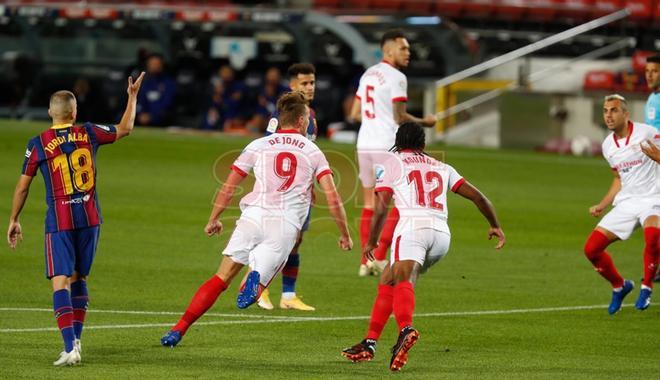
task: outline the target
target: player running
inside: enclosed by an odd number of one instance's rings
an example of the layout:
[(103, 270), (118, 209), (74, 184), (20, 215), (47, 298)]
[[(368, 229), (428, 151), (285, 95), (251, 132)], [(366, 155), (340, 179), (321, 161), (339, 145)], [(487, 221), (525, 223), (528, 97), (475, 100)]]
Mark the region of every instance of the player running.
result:
[[(282, 295), (279, 306), (283, 309), (292, 309), (306, 311), (315, 311), (314, 307), (304, 303), (301, 298), (296, 295), (296, 285), (300, 263), (299, 248), (303, 240), (303, 235), (309, 228), (311, 217), (312, 206), (310, 205), (309, 212), (303, 225), (301, 231), (282, 271)], [(314, 111), (311, 106), (315, 93), (315, 67), (310, 63), (295, 63), (288, 68), (288, 74), (290, 82), (290, 87), (292, 91), (298, 91), (302, 93), (310, 109), (310, 113), (309, 122), (305, 134), (308, 139), (312, 141), (316, 140), (318, 129)], [(270, 299), (268, 289), (264, 289), (257, 303), (259, 307), (268, 310), (275, 309)], [(279, 123), (276, 112), (268, 123), (267, 134), (271, 134), (277, 131)], [(312, 192), (312, 203), (314, 196)]]
[(208, 236), (219, 234), (224, 227), (218, 219), (230, 202), (236, 188), (252, 169), (257, 180), (252, 191), (240, 200), (241, 216), (223, 253), (224, 257), (216, 273), (199, 288), (179, 322), (161, 338), (161, 345), (173, 347), (177, 345), (191, 325), (208, 310), (244, 266), (250, 266), (250, 271), (237, 296), (237, 306), (242, 309), (256, 302), (260, 294), (284, 265), (295, 243), (309, 210), (314, 179), (318, 181), (327, 199), (330, 211), (340, 231), (339, 246), (344, 250), (350, 250), (353, 244), (349, 234), (345, 212), (339, 195), (336, 190), (327, 160), (318, 147), (302, 135), (307, 127), (310, 112), (304, 97), (300, 92), (292, 92), (282, 96), (277, 104), (281, 126), (276, 134), (259, 138), (248, 145), (234, 163), (226, 181), (218, 194), (205, 231)]
[(605, 123), (611, 132), (602, 144), (603, 155), (614, 172), (614, 178), (609, 190), (600, 202), (588, 210), (593, 217), (599, 217), (611, 203), (614, 207), (600, 221), (589, 237), (584, 248), (585, 254), (597, 272), (611, 284), (613, 289), (612, 296), (608, 311), (611, 315), (619, 311), (624, 299), (634, 288), (634, 282), (621, 277), (609, 255), (605, 250), (614, 241), (628, 239), (636, 228), (643, 225), (646, 245), (644, 251), (644, 273), (640, 294), (634, 306), (639, 310), (645, 310), (649, 305), (659, 257), (660, 221), (660, 191), (656, 180), (657, 164), (640, 150), (646, 140), (658, 142), (657, 131), (651, 126), (630, 121), (626, 100), (621, 96), (616, 94), (605, 97), (603, 112)]
[[(360, 79), (355, 101), (351, 113), (352, 119), (361, 121), (357, 142), (357, 150), (359, 169), (359, 177), (363, 187), (364, 205), (361, 216), (360, 229), (360, 241), (363, 248), (366, 243), (373, 214), (375, 174), (379, 162), (383, 159), (383, 155), (393, 146), (397, 129), (400, 124), (406, 122), (416, 122), (428, 127), (434, 126), (437, 120), (435, 116), (430, 115), (422, 119), (413, 116), (406, 112), (407, 92), (407, 77), (400, 71), (408, 66), (410, 59), (410, 46), (402, 31), (397, 29), (388, 31), (381, 37), (381, 48), (383, 55), (383, 61), (367, 69)], [(358, 274), (362, 276), (379, 273), (387, 263), (386, 256), (399, 215), (396, 206), (392, 211), (385, 225), (381, 239), (375, 254), (375, 261), (368, 261), (363, 254)]]
[(74, 94), (68, 91), (57, 91), (51, 96), (48, 113), (52, 120), (53, 126), (28, 142), (21, 174), (14, 193), (7, 237), (9, 245), (13, 250), (22, 239), (22, 227), (18, 219), (27, 198), (32, 181), (39, 170), (44, 178), (47, 208), (45, 227), (45, 250), (46, 276), (52, 283), (54, 312), (64, 345), (64, 350), (53, 364), (59, 366), (78, 364), (81, 360), (81, 337), (88, 304), (87, 280), (96, 252), (102, 220), (96, 190), (96, 154), (101, 145), (112, 143), (130, 134), (134, 125), (137, 97), (144, 75), (144, 71), (134, 83), (132, 77), (128, 78), (128, 102), (120, 123), (115, 126), (106, 126), (89, 123), (74, 125), (77, 112), (77, 103)]
[(376, 205), (374, 219), (371, 224), (369, 238), (364, 248), (364, 254), (371, 259), (386, 218), (392, 196), (401, 216), (395, 231), (390, 257), (390, 265), (386, 266), (381, 276), (366, 338), (359, 343), (342, 351), (342, 355), (354, 362), (369, 361), (375, 355), (376, 343), (393, 311), (400, 333), (392, 351), (390, 370), (398, 371), (406, 364), (409, 350), (413, 347), (419, 337), (419, 333), (412, 325), (415, 297), (414, 287), (418, 277), (447, 254), (450, 243), (450, 232), (448, 224), (447, 190), (452, 191), (472, 201), (489, 223), (488, 237), (499, 239), (495, 249), (501, 249), (505, 243), (505, 237), (491, 203), (481, 192), (459, 175), (454, 168), (431, 157), (424, 153), (425, 135), (422, 127), (416, 123), (404, 123), (397, 130), (394, 151), (383, 164), (382, 171), (376, 181)]

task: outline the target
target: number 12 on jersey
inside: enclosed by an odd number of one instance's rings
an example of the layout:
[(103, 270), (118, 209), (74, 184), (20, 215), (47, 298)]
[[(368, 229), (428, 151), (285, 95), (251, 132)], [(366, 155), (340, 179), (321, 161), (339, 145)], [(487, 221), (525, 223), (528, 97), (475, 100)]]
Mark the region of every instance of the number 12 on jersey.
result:
[(422, 174), (420, 170), (414, 170), (409, 173), (408, 178), (408, 184), (414, 184), (416, 190), (418, 206), (429, 207), (440, 210), (444, 209), (444, 205), (436, 201), (437, 198), (442, 195), (443, 187), (443, 182), (440, 174), (432, 171), (426, 172), (425, 177), (425, 182), (430, 185), (436, 184), (436, 187), (431, 190), (427, 195), (424, 190), (424, 183), (422, 178)]

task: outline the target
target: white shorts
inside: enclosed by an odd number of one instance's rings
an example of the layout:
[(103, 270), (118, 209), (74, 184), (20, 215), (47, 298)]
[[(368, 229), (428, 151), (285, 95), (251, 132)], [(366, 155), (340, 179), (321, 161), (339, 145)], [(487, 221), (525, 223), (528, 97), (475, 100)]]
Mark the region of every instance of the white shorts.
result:
[(617, 205), (601, 219), (597, 226), (609, 231), (622, 240), (627, 240), (631, 235), (635, 229), (644, 224), (645, 220), (651, 216), (660, 215), (660, 199), (650, 198), (645, 198), (641, 199), (637, 198), (635, 199), (628, 199), (621, 202)]
[(393, 265), (396, 261), (411, 260), (415, 261), (422, 266), (422, 272), (426, 272), (429, 268), (445, 256), (448, 252), (450, 244), (450, 233), (428, 228), (404, 232), (400, 235), (394, 237), (391, 249), (390, 263)]
[(368, 188), (375, 187), (377, 166), (380, 163), (386, 162), (386, 159), (392, 154), (385, 150), (358, 150), (357, 153), (358, 157), (359, 177), (363, 187)]
[(235, 262), (248, 266), (260, 274), (260, 283), (267, 287), (272, 279), (282, 268), (285, 264), (289, 255), (295, 244), (299, 231), (294, 225), (285, 221), (284, 217), (271, 214), (255, 207), (246, 208), (237, 223), (236, 227), (230, 238), (228, 243), (222, 254), (229, 257)]

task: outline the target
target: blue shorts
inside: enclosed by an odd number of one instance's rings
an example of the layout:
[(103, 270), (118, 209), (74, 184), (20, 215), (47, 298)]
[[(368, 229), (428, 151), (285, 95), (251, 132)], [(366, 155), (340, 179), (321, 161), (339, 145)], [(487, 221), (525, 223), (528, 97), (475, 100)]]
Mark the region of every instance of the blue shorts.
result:
[(46, 233), (45, 244), (46, 277), (50, 279), (55, 276), (64, 275), (70, 278), (74, 271), (81, 275), (86, 276), (89, 274), (95, 254), (99, 238), (100, 226), (95, 226), (74, 230)]

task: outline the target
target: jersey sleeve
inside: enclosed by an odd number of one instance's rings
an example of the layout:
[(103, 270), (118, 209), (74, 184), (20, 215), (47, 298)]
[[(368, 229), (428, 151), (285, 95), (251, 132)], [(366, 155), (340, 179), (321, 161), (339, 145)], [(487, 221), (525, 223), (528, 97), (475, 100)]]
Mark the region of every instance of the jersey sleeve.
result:
[(328, 174), (333, 175), (333, 173), (325, 156), (320, 149), (315, 152), (314, 156), (315, 176), (319, 183), (321, 178)]
[(84, 126), (91, 138), (94, 145), (101, 145), (110, 144), (116, 141), (117, 135), (117, 131), (115, 126), (109, 125), (109, 126), (86, 123)]
[(395, 183), (402, 177), (403, 169), (401, 162), (396, 155), (390, 152), (386, 152), (387, 156), (379, 164), (375, 165), (375, 187), (374, 192), (387, 192), (394, 193)]
[(448, 185), (452, 192), (456, 193), (460, 187), (465, 181), (465, 180), (454, 168), (449, 165), (447, 165), (448, 169)]
[(248, 175), (251, 170), (253, 169), (256, 164), (258, 156), (258, 153), (254, 142), (252, 142), (243, 150), (239, 156), (234, 162), (231, 167), (233, 171), (244, 177)]
[(392, 102), (407, 102), (407, 79), (405, 75), (401, 74), (402, 75), (396, 77), (391, 89), (391, 94)]
[(26, 149), (24, 161), (22, 167), (22, 174), (28, 176), (32, 177), (36, 176), (38, 167), (38, 156), (34, 140), (31, 140), (28, 144)]

